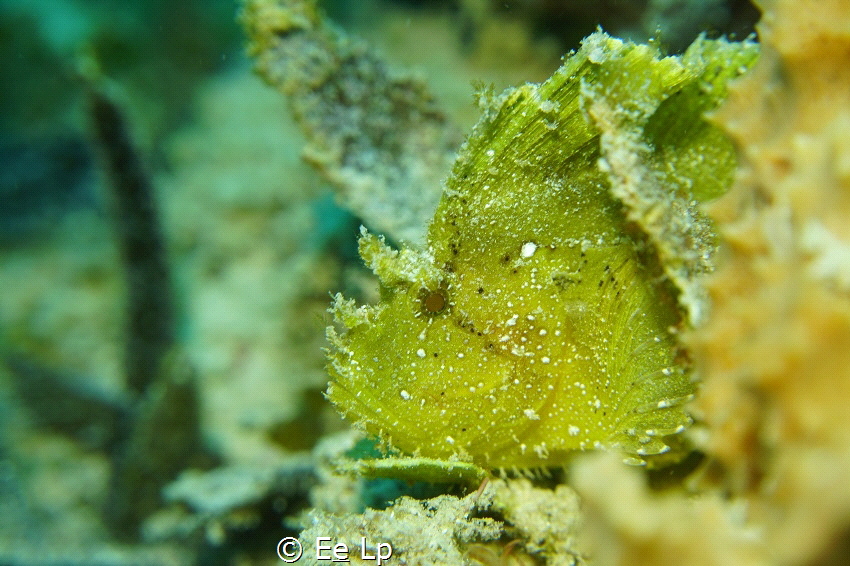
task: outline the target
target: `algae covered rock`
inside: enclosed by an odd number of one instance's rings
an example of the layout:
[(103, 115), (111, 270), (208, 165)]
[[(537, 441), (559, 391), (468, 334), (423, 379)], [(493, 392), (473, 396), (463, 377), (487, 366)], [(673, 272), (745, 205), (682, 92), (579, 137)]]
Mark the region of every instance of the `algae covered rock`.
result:
[[(709, 270), (713, 241), (710, 225), (696, 210), (696, 201), (724, 192), (736, 163), (731, 145), (702, 116), (725, 95), (724, 82), (751, 63), (757, 54), (753, 45), (700, 40), (682, 57), (661, 58), (652, 47), (624, 43), (600, 32), (591, 36), (547, 82), (512, 89), (497, 97), (483, 93), (485, 113), (456, 162), (429, 230), (426, 250), (392, 250), (380, 238), (363, 232), (360, 253), (382, 282), (382, 302), (360, 307), (338, 295), (334, 310), (341, 332), (330, 328), (330, 398), (344, 414), (401, 452), (429, 458), (465, 460), (487, 468), (552, 466), (564, 463), (571, 451), (618, 446), (635, 461), (670, 450), (666, 437), (680, 432), (691, 422), (683, 406), (695, 391), (675, 330), (688, 325), (688, 312), (679, 305), (686, 278)], [(671, 228), (660, 224), (670, 210), (689, 213)], [(616, 143), (618, 131), (627, 143)]]

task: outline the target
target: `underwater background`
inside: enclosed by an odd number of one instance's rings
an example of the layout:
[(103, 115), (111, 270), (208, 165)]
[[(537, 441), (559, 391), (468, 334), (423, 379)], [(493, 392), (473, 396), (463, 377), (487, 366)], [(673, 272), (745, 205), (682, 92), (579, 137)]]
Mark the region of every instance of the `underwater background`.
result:
[[(383, 182), (380, 159), (364, 179), (346, 179), (309, 149), (311, 141), (337, 127), (332, 118), (305, 125), (292, 116), (293, 102), (259, 77), (248, 54), (244, 5), (232, 0), (137, 1), (127, 0), (7, 0), (0, 5), (0, 307), (0, 564), (276, 564), (278, 542), (320, 521), (310, 510), (359, 518), (388, 507), (400, 494), (434, 502), (433, 525), (463, 515), (472, 534), (458, 556), (467, 564), (671, 564), (669, 555), (648, 549), (642, 560), (573, 551), (578, 519), (553, 527), (579, 505), (562, 472), (511, 489), (517, 500), (476, 516), (463, 502), (463, 487), (378, 479), (366, 480), (335, 473), (331, 462), (340, 455), (376, 454), (374, 444), (354, 433), (324, 397), (328, 382), (325, 348), (331, 295), (341, 292), (363, 304), (381, 299), (377, 279), (358, 257), (357, 240), (362, 224), (398, 243), (425, 229), (456, 151), (482, 113), (472, 102), (483, 84), (496, 90), (548, 78), (564, 56), (600, 27), (613, 36), (640, 42), (654, 41), (664, 53), (680, 54), (702, 33), (743, 39), (753, 34), (760, 11), (742, 0), (605, 0), (326, 0), (319, 7), (344, 37), (357, 38), (392, 70), (428, 87), (439, 110), (439, 136), (447, 151), (427, 163), (433, 194), (413, 184), (398, 195), (399, 209), (368, 208)], [(744, 550), (745, 563), (840, 564), (847, 555), (846, 520), (835, 520), (834, 530), (802, 557)], [(629, 483), (623, 503), (681, 523), (682, 509), (643, 502)], [(546, 490), (563, 499), (542, 518), (534, 510), (512, 511), (540, 493), (520, 490)], [(388, 564), (452, 564), (451, 553), (410, 552)], [(735, 485), (723, 494), (754, 490), (761, 469), (746, 469), (747, 486)], [(476, 521), (495, 519), (514, 524), (518, 531), (503, 532)], [(758, 538), (756, 526), (737, 529), (733, 540)], [(620, 524), (611, 539), (641, 539)], [(511, 540), (526, 537), (526, 550), (512, 554)], [(558, 543), (537, 542), (528, 532), (543, 532)], [(708, 558), (679, 563), (721, 563)]]

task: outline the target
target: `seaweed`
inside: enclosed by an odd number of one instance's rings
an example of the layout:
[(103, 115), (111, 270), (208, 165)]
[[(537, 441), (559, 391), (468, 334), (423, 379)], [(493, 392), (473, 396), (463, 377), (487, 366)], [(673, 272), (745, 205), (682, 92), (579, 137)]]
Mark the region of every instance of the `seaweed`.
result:
[(128, 387), (137, 394), (143, 393), (155, 381), (163, 355), (174, 345), (175, 325), (170, 272), (152, 186), (129, 137), (124, 120), (117, 106), (101, 91), (91, 87), (90, 92), (91, 116), (109, 183), (117, 239), (125, 268), (127, 324), (127, 340), (125, 370)]
[(125, 353), (126, 385), (135, 395), (125, 433), (116, 452), (110, 492), (104, 514), (116, 537), (132, 539), (137, 536), (140, 522), (161, 505), (160, 490), (194, 459), (201, 453), (198, 407), (194, 371), (175, 339), (175, 320), (169, 267), (152, 186), (132, 145), (122, 113), (101, 88), (92, 84), (89, 88), (91, 117), (106, 171), (109, 175), (115, 227), (125, 269), (127, 322)]

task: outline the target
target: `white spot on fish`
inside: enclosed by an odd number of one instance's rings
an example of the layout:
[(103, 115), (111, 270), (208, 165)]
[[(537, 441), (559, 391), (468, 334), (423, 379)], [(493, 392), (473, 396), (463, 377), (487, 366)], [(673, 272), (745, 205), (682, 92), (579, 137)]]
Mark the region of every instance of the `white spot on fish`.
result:
[(522, 245), (521, 252), (521, 256), (524, 258), (528, 258), (533, 256), (538, 246), (533, 242), (527, 242)]

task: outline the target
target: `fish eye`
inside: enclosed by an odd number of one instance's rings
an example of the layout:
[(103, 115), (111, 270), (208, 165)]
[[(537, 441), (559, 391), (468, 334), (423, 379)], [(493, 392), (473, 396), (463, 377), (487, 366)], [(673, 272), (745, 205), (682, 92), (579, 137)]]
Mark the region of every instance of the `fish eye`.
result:
[(434, 316), (443, 313), (448, 305), (447, 292), (443, 289), (432, 290), (428, 289), (422, 289), (419, 296), (422, 312), (427, 315)]

